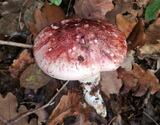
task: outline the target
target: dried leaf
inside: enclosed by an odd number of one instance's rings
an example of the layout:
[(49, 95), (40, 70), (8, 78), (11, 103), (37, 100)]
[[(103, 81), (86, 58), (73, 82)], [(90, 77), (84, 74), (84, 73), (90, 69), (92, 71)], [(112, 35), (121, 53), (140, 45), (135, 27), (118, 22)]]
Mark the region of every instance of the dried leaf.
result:
[(66, 95), (62, 96), (62, 97), (59, 103), (54, 110), (53, 109), (51, 116), (50, 114), (50, 119), (48, 125), (55, 125), (59, 123), (63, 123), (63, 118), (70, 115), (74, 115), (78, 113), (75, 109), (77, 108), (75, 107), (79, 108), (80, 96), (75, 93), (68, 93), (68, 95)]
[(40, 70), (39, 68), (36, 64), (33, 64), (29, 65), (21, 75), (20, 78), (20, 83), (21, 87), (23, 87), (33, 89), (37, 89), (45, 85), (49, 82), (50, 79), (51, 81), (51, 77), (50, 77), (42, 72), (41, 68)]
[(38, 125), (41, 125), (42, 123), (46, 123), (46, 122), (48, 118), (48, 114), (46, 110), (45, 109), (41, 109), (41, 110), (36, 111), (36, 115), (38, 116)]
[(17, 59), (15, 59), (9, 69), (10, 72), (12, 77), (14, 78), (18, 77), (23, 70), (30, 64), (33, 63), (33, 57), (32, 59), (31, 55), (29, 51), (25, 49), (25, 50), (22, 51)]
[(37, 8), (34, 13), (35, 22), (34, 26), (35, 24), (35, 28), (37, 31), (38, 32), (45, 27), (46, 24), (47, 26), (47, 18), (46, 20), (45, 16), (41, 11), (41, 9)]
[(146, 31), (145, 43), (148, 44), (152, 44), (157, 43), (160, 39), (160, 34), (159, 36), (160, 32), (160, 18), (158, 18), (154, 23), (150, 25), (148, 29)]
[[(114, 0), (115, 5), (114, 9), (107, 13), (106, 16), (107, 20), (112, 23), (115, 24), (116, 22), (116, 15), (119, 14), (123, 14), (128, 13), (132, 15), (134, 17), (135, 17), (139, 16), (143, 14), (143, 8), (138, 7), (138, 5), (135, 1), (134, 3), (133, 0)], [(137, 7), (137, 9), (134, 9), (133, 6), (136, 5)]]
[(118, 68), (117, 73), (118, 71), (118, 76), (122, 81), (124, 85), (123, 89), (123, 93), (127, 93), (131, 90), (135, 90), (136, 89), (138, 80), (137, 80), (131, 72), (132, 71), (127, 71), (123, 68), (119, 67), (121, 68)]
[(62, 9), (59, 7), (52, 5), (47, 4), (49, 3), (45, 3), (44, 7), (42, 7), (42, 11), (41, 12), (45, 17), (47, 20), (47, 24), (45, 25), (53, 24), (51, 23), (57, 22), (65, 18), (65, 15)]
[(151, 1), (149, 0), (138, 0), (136, 1), (139, 6), (140, 7), (144, 7)]
[(21, 6), (23, 3), (23, 1), (18, 1), (10, 0), (6, 0), (4, 3), (4, 1), (0, 3), (0, 12), (2, 15), (3, 17), (3, 15), (17, 12), (20, 10)]
[[(86, 114), (86, 112), (90, 112), (90, 108), (86, 106), (88, 105), (84, 104), (86, 105), (82, 105), (81, 98), (79, 94), (74, 92), (68, 92), (68, 95), (63, 95), (59, 103), (53, 111), (52, 114), (51, 113), (49, 120), (50, 118), (48, 125), (55, 125), (59, 123), (60, 124), (62, 124), (65, 117), (69, 116), (78, 115), (81, 113), (84, 114)], [(87, 120), (87, 117), (86, 118)]]
[(126, 16), (125, 16), (121, 14), (117, 14), (116, 17), (116, 23), (118, 27), (118, 29), (124, 33), (126, 37), (127, 38), (132, 31), (134, 27), (137, 23), (138, 22), (137, 18), (134, 17), (130, 15)]
[[(25, 112), (28, 110), (23, 106), (22, 105), (17, 113), (17, 106), (18, 106), (16, 97), (11, 93), (8, 93), (6, 97), (4, 99), (0, 94), (0, 116), (4, 118), (5, 120), (9, 120), (24, 112)], [(28, 118), (26, 117), (22, 119), (15, 124), (18, 125), (37, 125), (37, 121), (35, 121), (30, 124), (28, 122)], [(1, 122), (0, 120), (0, 125), (5, 125)]]
[(74, 8), (76, 15), (80, 16), (78, 17), (89, 18), (94, 18), (103, 19), (105, 18), (105, 14), (109, 11), (111, 11), (114, 7), (113, 2), (112, 4), (112, 0), (76, 0), (75, 3)]
[(19, 30), (16, 28), (18, 27), (17, 23), (18, 25), (17, 19), (18, 21), (18, 14), (14, 14), (14, 12), (12, 15), (12, 13), (8, 15), (7, 15), (2, 18), (0, 18), (0, 28), (1, 26), (0, 30), (0, 34), (9, 34), (9, 35), (14, 33)]
[(130, 71), (132, 68), (132, 66), (135, 61), (134, 62), (135, 51), (132, 50), (128, 52), (126, 56), (126, 57), (121, 65), (122, 68), (125, 68), (125, 70)]
[(158, 44), (146, 44), (140, 48), (139, 49), (141, 55), (147, 55), (156, 54), (160, 54), (160, 43), (156, 43)]
[(37, 30), (35, 26), (35, 21), (34, 16), (35, 10), (38, 8), (40, 8), (45, 4), (41, 1), (30, 0), (25, 3), (26, 7), (25, 11), (24, 12), (23, 18), (26, 26), (28, 30), (29, 29), (33, 35), (35, 33), (36, 35)]
[[(150, 70), (146, 70), (146, 71), (142, 69), (139, 65), (135, 64), (134, 63), (133, 68), (131, 71), (126, 71), (125, 69), (119, 68), (118, 70), (118, 74), (119, 78), (121, 78), (125, 86), (125, 90), (129, 90), (125, 92), (128, 92), (130, 90), (134, 90), (136, 96), (140, 96), (144, 95), (146, 91), (150, 88), (151, 90), (151, 94), (153, 94), (159, 90), (160, 90), (160, 86), (159, 81), (156, 77)], [(137, 88), (138, 86), (138, 90)]]
[(144, 38), (145, 40), (144, 26), (144, 24), (142, 20), (140, 18), (138, 22), (127, 39), (129, 51), (130, 50), (134, 49), (138, 46), (143, 46), (145, 42)]
[(21, 9), (21, 4), (22, 6), (23, 2), (22, 0), (4, 0), (6, 1), (1, 1), (0, 4), (0, 34), (8, 34), (6, 35), (10, 34), (8, 35), (15, 33), (17, 30), (18, 32), (19, 23), (18, 21), (20, 9)]
[(149, 70), (144, 71), (139, 65), (135, 64), (133, 66), (132, 72), (134, 76), (138, 79), (138, 85), (139, 83), (140, 87), (144, 87), (144, 89), (149, 88), (151, 88), (151, 94), (153, 94), (160, 90), (160, 86), (159, 81), (154, 74), (155, 73), (153, 73)]
[(122, 87), (122, 83), (120, 79), (116, 78), (118, 77), (118, 75), (116, 71), (111, 71), (113, 72), (104, 72), (103, 71), (102, 76), (101, 80), (102, 78), (101, 83), (101, 89), (109, 98), (110, 94), (118, 94), (121, 87)]
[(30, 23), (30, 29), (31, 33), (35, 36), (38, 32), (46, 26), (61, 20), (64, 19), (65, 15), (63, 11), (60, 7), (53, 5), (49, 5), (49, 3), (45, 2), (44, 6), (41, 8), (37, 8), (34, 13), (34, 15), (35, 23), (31, 22)]

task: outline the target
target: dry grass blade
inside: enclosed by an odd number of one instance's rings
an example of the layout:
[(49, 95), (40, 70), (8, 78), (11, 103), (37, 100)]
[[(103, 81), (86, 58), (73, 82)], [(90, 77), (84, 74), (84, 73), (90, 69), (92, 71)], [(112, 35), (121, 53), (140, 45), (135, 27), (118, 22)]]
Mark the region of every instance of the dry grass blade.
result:
[(160, 125), (160, 124), (157, 123), (150, 115), (145, 112), (142, 113), (152, 121), (156, 124), (154, 125)]

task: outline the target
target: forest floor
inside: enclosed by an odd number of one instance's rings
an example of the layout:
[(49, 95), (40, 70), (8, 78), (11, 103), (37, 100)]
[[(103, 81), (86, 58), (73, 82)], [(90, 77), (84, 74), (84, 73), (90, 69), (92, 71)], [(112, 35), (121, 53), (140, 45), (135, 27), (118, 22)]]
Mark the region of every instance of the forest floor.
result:
[[(62, 0), (52, 0), (48, 1), (38, 0), (0, 0), (0, 125), (160, 125), (160, 42), (160, 0)], [(77, 81), (70, 81), (68, 82), (52, 78), (44, 74), (38, 67), (35, 62), (32, 49), (32, 45), (34, 44), (34, 40), (39, 31), (46, 26), (67, 18), (77, 18), (75, 17), (94, 19), (100, 19), (105, 20), (117, 26), (119, 30), (125, 34), (127, 40), (128, 48), (127, 56), (122, 65), (115, 71), (107, 72), (103, 72), (100, 87), (101, 91), (107, 111), (107, 116), (104, 118), (98, 115), (93, 108), (88, 105), (84, 100), (81, 84)]]

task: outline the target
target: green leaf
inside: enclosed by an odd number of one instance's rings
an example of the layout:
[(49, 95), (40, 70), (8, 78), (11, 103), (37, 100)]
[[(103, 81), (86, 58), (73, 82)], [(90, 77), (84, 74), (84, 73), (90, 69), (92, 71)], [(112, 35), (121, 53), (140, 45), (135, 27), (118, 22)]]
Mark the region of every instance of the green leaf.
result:
[(51, 3), (57, 5), (55, 6), (59, 6), (62, 2), (62, 0), (50, 0)]
[(148, 6), (147, 7), (145, 13), (145, 20), (150, 21), (156, 19), (158, 11), (160, 10), (160, 0), (152, 0)]

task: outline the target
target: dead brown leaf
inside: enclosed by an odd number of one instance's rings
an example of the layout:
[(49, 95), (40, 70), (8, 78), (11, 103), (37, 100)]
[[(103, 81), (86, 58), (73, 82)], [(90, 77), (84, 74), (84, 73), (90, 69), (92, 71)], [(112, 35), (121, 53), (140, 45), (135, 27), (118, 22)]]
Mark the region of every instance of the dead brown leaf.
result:
[(51, 115), (50, 114), (50, 119), (48, 125), (55, 125), (59, 123), (60, 124), (64, 123), (63, 122), (63, 118), (66, 116), (79, 114), (78, 113), (75, 109), (76, 109), (75, 107), (79, 108), (78, 105), (79, 107), (80, 96), (75, 93), (68, 93), (68, 95), (66, 95), (62, 96), (62, 97), (59, 103), (53, 111)]
[(132, 64), (136, 61), (134, 60), (135, 52), (136, 51), (132, 50), (130, 52), (129, 50), (122, 64), (121, 65), (122, 68), (125, 68), (125, 70), (130, 71), (132, 68)]
[(105, 14), (109, 11), (111, 11), (114, 7), (113, 2), (112, 4), (112, 0), (76, 0), (75, 3), (74, 8), (76, 15), (80, 16), (78, 17), (88, 18), (105, 19)]
[(8, 34), (6, 35), (10, 34), (8, 35), (15, 33), (17, 30), (18, 32), (19, 25), (18, 20), (19, 16), (19, 12), (21, 8), (21, 6), (23, 3), (23, 1), (19, 0), (6, 0), (4, 1), (0, 1), (0, 34)]
[(156, 54), (160, 54), (160, 41), (159, 43), (153, 44), (146, 44), (140, 48), (139, 47), (140, 55), (147, 55)]
[[(39, 110), (35, 112), (38, 117), (37, 122), (38, 120), (38, 125), (41, 125), (42, 123), (46, 123), (46, 122), (48, 118), (48, 114), (46, 110), (44, 109), (40, 109), (42, 110)], [(37, 107), (39, 107), (38, 104)]]
[[(115, 6), (113, 10), (112, 10), (106, 14), (106, 17), (108, 21), (114, 24), (116, 23), (116, 15), (119, 14), (123, 14), (128, 13), (132, 15), (134, 17), (135, 17), (139, 16), (143, 14), (143, 8), (138, 7), (138, 6), (137, 2), (133, 2), (133, 0), (114, 0)], [(133, 6), (136, 5), (137, 7), (137, 9), (134, 9)]]
[(37, 89), (45, 85), (50, 81), (48, 80), (52, 80), (50, 79), (52, 78), (47, 75), (43, 73), (41, 69), (39, 69), (39, 68), (35, 63), (30, 65), (24, 70), (25, 71), (21, 74), (20, 79), (20, 85), (23, 87), (33, 89)]
[(18, 18), (18, 14), (14, 14), (14, 12), (12, 15), (12, 13), (8, 15), (6, 15), (2, 18), (0, 18), (0, 33), (3, 34), (10, 34), (8, 35), (15, 33), (18, 29), (17, 30), (18, 25), (18, 21), (17, 23)]
[(158, 43), (158, 42), (160, 39), (160, 34), (159, 36), (160, 32), (160, 18), (156, 19), (156, 21), (152, 24), (150, 25), (146, 31), (146, 35), (145, 40), (146, 42), (144, 43), (149, 44), (153, 44)]
[(47, 2), (45, 2), (44, 6), (41, 8), (37, 8), (34, 13), (34, 16), (35, 22), (30, 22), (30, 25), (29, 23), (31, 33), (35, 36), (38, 32), (46, 26), (61, 20), (64, 19), (65, 15), (63, 11), (60, 7), (53, 5), (51, 5)]
[(142, 20), (140, 19), (139, 18), (138, 22), (130, 34), (127, 39), (128, 45), (128, 49), (130, 50), (134, 49), (139, 46), (143, 46), (145, 43), (145, 37), (144, 28), (144, 24)]
[[(78, 93), (74, 92), (68, 92), (68, 94), (67, 95), (63, 95), (59, 103), (53, 111), (51, 115), (50, 116), (48, 125), (55, 125), (59, 123), (60, 124), (61, 124), (65, 121), (63, 121), (65, 117), (70, 116), (76, 115), (74, 116), (76, 116), (82, 113), (82, 114), (86, 115), (88, 111), (89, 112), (90, 112), (90, 108), (85, 104), (83, 105), (81, 100), (81, 96)], [(86, 116), (84, 121), (88, 118)]]
[(116, 71), (111, 71), (113, 72), (104, 72), (100, 75), (102, 75), (101, 85), (101, 89), (109, 98), (110, 94), (118, 94), (120, 89), (122, 86), (122, 84), (121, 79), (116, 78), (118, 77), (118, 75)]
[(23, 1), (18, 1), (10, 0), (6, 0), (0, 3), (0, 12), (2, 16), (7, 14), (14, 13), (18, 12), (20, 10), (21, 6), (23, 3)]
[(118, 27), (119, 30), (125, 34), (126, 38), (127, 38), (132, 31), (134, 27), (137, 23), (138, 22), (137, 18), (136, 18), (131, 15), (129, 15), (125, 16), (121, 14), (117, 14), (116, 17), (116, 23)]
[(22, 51), (17, 59), (13, 60), (13, 62), (9, 69), (10, 72), (12, 77), (15, 78), (19, 76), (20, 74), (26, 67), (27, 66), (32, 63), (33, 63), (33, 58), (31, 57), (31, 53), (26, 49)]
[[(121, 68), (118, 69), (118, 74), (119, 78), (121, 78), (123, 82), (125, 87), (124, 88), (127, 93), (130, 89), (131, 90), (135, 91), (135, 95), (137, 96), (141, 96), (145, 94), (145, 92), (149, 89), (151, 90), (151, 94), (153, 94), (159, 90), (160, 90), (160, 86), (159, 81), (156, 77), (150, 70), (146, 70), (146, 71), (141, 68), (138, 64), (134, 64), (133, 67), (134, 68), (130, 71), (126, 71), (125, 69)], [(137, 88), (138, 86), (138, 90)]]
[(123, 68), (119, 67), (121, 68), (118, 68), (117, 73), (118, 71), (118, 76), (121, 80), (122, 78), (123, 85), (124, 83), (123, 92), (126, 93), (128, 93), (132, 88), (134, 90), (136, 88), (138, 80), (137, 81), (136, 77), (133, 76), (135, 75), (132, 75), (131, 71), (127, 71)]
[(160, 86), (159, 81), (155, 75), (149, 70), (144, 71), (139, 65), (135, 64), (133, 66), (132, 72), (134, 76), (138, 79), (138, 85), (139, 83), (140, 87), (144, 87), (144, 89), (149, 88), (151, 88), (151, 94), (153, 94), (159, 90), (160, 90)]
[[(18, 106), (16, 97), (11, 93), (8, 93), (6, 97), (4, 99), (0, 94), (0, 116), (4, 118), (5, 120), (9, 120), (24, 112), (25, 112), (28, 110), (23, 106), (22, 105), (17, 113), (17, 106)], [(32, 119), (31, 124), (28, 123), (28, 118), (26, 117), (22, 119), (17, 122), (16, 125), (33, 125), (37, 125), (37, 120), (33, 120)], [(0, 125), (5, 125), (1, 122), (3, 121), (0, 121)]]
[(141, 7), (146, 7), (146, 5), (152, 0), (136, 0), (136, 1), (140, 8)]

